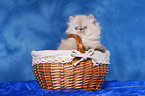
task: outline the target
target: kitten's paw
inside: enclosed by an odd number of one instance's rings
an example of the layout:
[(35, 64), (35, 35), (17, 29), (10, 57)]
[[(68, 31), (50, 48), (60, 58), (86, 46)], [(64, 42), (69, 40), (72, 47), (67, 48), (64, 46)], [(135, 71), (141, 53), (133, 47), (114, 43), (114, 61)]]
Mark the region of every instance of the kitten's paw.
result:
[(104, 53), (106, 50), (107, 49), (103, 46), (98, 46), (94, 49), (100, 51)]

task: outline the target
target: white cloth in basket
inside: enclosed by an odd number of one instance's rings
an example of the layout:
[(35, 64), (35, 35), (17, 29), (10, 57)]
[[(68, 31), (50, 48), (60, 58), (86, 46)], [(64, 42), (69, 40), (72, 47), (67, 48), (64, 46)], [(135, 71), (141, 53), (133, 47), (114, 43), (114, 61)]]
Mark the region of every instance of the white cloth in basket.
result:
[(77, 61), (79, 62), (74, 63), (74, 67), (75, 66), (80, 62), (87, 59), (88, 58), (92, 59), (92, 61), (94, 64), (94, 66), (100, 64), (110, 64), (110, 53), (107, 49), (105, 53), (103, 53), (99, 51), (94, 51), (93, 49), (89, 49), (91, 50), (85, 51), (85, 54), (83, 54), (76, 50), (49, 50), (37, 51), (33, 51), (31, 52), (32, 58), (32, 66), (37, 65), (35, 64), (46, 63), (68, 63), (72, 62), (74, 58), (79, 57), (81, 57), (81, 60)]

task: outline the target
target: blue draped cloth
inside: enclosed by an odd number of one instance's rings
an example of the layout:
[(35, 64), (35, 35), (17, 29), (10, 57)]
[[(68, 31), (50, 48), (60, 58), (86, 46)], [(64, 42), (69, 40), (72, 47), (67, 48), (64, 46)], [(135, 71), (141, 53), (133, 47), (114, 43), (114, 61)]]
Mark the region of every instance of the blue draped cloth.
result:
[(99, 96), (117, 96), (115, 95), (124, 96), (140, 96), (145, 95), (145, 81), (104, 81), (102, 88), (102, 90), (91, 91), (87, 91), (76, 89), (56, 89), (52, 90), (48, 89), (41, 89), (39, 83), (35, 80), (31, 81), (27, 81), (13, 82), (8, 82), (0, 83), (0, 96)]

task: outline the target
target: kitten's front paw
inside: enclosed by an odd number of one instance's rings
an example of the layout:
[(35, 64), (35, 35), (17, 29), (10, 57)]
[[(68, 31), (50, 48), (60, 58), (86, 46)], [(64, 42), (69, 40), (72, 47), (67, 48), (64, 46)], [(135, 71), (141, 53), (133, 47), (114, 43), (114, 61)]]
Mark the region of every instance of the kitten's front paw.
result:
[(104, 53), (106, 50), (107, 49), (103, 46), (98, 46), (94, 49), (100, 51)]

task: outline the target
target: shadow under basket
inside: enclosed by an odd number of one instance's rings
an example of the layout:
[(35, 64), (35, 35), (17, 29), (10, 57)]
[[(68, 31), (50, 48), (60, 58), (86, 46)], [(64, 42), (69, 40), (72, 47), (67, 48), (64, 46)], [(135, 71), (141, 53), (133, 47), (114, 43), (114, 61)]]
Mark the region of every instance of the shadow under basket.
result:
[[(92, 61), (92, 58), (85, 59), (80, 62), (75, 66), (74, 67), (74, 63), (78, 62), (81, 58), (82, 57), (74, 57), (72, 62), (67, 63), (63, 63), (49, 62), (50, 63), (44, 62), (39, 62), (38, 64), (37, 60), (35, 60), (37, 64), (34, 64), (33, 67), (33, 72), (37, 80), (43, 89), (62, 89), (69, 88), (85, 90), (90, 91), (100, 90), (102, 86), (103, 82), (106, 77), (108, 73), (108, 69), (109, 63), (99, 64), (99, 62), (97, 66), (94, 66), (94, 61)], [(85, 54), (83, 45), (80, 37), (76, 35), (69, 35), (68, 38), (73, 37), (76, 39), (78, 48), (78, 52), (82, 53), (84, 55)], [(105, 53), (98, 52), (97, 55), (97, 57), (100, 53), (102, 57)], [(105, 58), (110, 56), (111, 55), (107, 55)], [(92, 51), (94, 52), (93, 55), (94, 55), (96, 51)], [(58, 56), (57, 50), (56, 53)], [(32, 57), (35, 57), (33, 54)], [(31, 54), (34, 53), (33, 51)], [(45, 52), (44, 52), (45, 54), (47, 53)], [(52, 53), (53, 55), (55, 54), (53, 53)], [(70, 53), (69, 51), (68, 53)], [(36, 55), (38, 55), (37, 53)], [(69, 56), (71, 56), (70, 54)], [(68, 57), (67, 55), (66, 57)], [(109, 62), (109, 59), (108, 60)]]
[[(84, 61), (79, 63), (76, 67), (71, 64), (72, 63), (67, 64), (57, 63), (52, 63), (38, 64), (33, 66), (33, 72), (37, 80), (41, 86), (41, 88), (48, 89), (59, 89), (70, 88), (86, 90), (90, 91), (99, 90), (101, 89), (103, 82), (107, 75), (108, 71), (108, 64), (99, 65), (97, 66), (93, 66), (93, 64), (91, 60), (86, 60)], [(77, 60), (76, 58), (74, 61)]]

